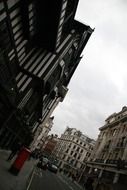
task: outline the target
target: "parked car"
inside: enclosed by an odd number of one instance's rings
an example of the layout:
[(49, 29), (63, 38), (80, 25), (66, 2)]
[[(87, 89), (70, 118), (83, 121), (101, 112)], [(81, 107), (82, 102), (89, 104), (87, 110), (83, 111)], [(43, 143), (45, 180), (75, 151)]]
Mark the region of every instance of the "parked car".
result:
[(51, 163), (49, 163), (48, 166), (48, 170), (54, 173), (57, 173), (58, 169), (58, 168), (55, 164)]
[(49, 160), (47, 158), (43, 157), (42, 157), (37, 164), (37, 167), (42, 169), (45, 170), (47, 169)]

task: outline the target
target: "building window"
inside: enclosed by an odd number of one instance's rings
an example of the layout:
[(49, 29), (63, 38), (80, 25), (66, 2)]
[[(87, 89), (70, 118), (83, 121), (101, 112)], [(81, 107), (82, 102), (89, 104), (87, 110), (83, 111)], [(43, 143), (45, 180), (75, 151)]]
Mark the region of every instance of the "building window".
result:
[(66, 155), (65, 156), (64, 154), (62, 159), (65, 159)]
[(89, 152), (87, 152), (86, 157), (90, 156), (89, 155)]
[(72, 141), (75, 141), (75, 138), (73, 136)]
[(124, 123), (122, 132), (126, 131), (125, 130), (126, 125)]
[(76, 167), (78, 162), (76, 161), (74, 165)]
[(125, 143), (126, 137), (122, 137), (121, 142), (121, 147), (124, 147), (125, 145)]
[(82, 164), (80, 167), (80, 169), (84, 169), (84, 165)]
[(73, 158), (72, 160), (71, 158), (70, 163), (73, 164), (74, 162)]
[(68, 150), (67, 148), (66, 153), (68, 153), (69, 149)]
[(77, 159), (80, 159), (82, 157), (80, 156), (79, 155)]
[(81, 149), (81, 154), (83, 151), (83, 149)]
[(74, 155), (75, 159), (77, 155), (77, 154), (76, 152)]
[(118, 158), (118, 153), (115, 153), (115, 158), (113, 159), (117, 160)]

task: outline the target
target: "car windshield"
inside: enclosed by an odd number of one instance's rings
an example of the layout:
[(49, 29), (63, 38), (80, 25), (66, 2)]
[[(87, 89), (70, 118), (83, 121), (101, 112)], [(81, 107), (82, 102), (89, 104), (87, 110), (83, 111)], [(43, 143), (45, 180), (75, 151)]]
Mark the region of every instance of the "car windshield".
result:
[(53, 164), (52, 163), (52, 167), (55, 169), (57, 169), (57, 166)]
[(43, 158), (43, 162), (48, 163), (49, 160), (47, 158)]

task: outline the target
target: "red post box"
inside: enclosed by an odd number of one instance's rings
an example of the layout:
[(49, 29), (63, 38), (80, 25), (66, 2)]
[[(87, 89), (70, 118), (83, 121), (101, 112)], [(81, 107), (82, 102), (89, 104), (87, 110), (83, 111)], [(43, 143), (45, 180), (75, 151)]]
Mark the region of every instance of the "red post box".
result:
[(29, 157), (31, 152), (30, 151), (30, 150), (24, 147), (22, 148), (21, 149), (15, 160), (12, 165), (10, 169), (9, 170), (12, 174), (17, 175), (18, 175), (18, 174), (23, 166), (25, 162)]

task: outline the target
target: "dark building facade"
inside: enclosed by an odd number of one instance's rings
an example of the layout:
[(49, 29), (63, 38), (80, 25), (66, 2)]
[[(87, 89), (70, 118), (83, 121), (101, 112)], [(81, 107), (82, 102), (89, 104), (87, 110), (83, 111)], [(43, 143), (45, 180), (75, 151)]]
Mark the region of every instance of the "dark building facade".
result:
[(34, 134), (41, 121), (42, 123), (58, 99), (62, 101), (67, 91), (68, 84), (80, 61), (82, 52), (93, 31), (90, 27), (79, 22), (74, 19), (78, 3), (78, 0), (58, 0), (54, 1), (38, 0), (1, 0), (0, 3), (0, 147), (5, 148), (9, 148), (18, 141), (28, 144), (32, 141)]

